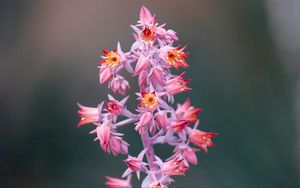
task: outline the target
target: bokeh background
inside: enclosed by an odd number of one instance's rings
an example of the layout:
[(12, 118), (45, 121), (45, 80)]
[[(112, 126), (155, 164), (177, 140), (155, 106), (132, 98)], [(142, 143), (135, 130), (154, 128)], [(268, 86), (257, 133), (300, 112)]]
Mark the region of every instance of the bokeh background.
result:
[[(215, 140), (216, 147), (211, 149), (208, 154), (199, 153), (199, 165), (192, 166), (185, 177), (176, 177), (176, 182), (173, 187), (277, 187), (300, 186), (299, 168), (300, 164), (300, 75), (300, 0), (259, 0), (213, 1), (209, 0), (163, 1), (122, 1), (70, 0), (27, 0), (23, 1), (1, 0), (0, 5), (0, 183), (0, 187), (103, 187), (106, 175), (119, 177), (125, 168), (121, 157), (114, 157), (103, 152), (98, 143), (92, 141), (94, 136), (87, 133), (93, 129), (92, 125), (77, 129), (78, 119), (76, 101), (88, 106), (95, 106), (106, 98), (107, 90), (106, 86), (99, 86), (97, 66), (101, 49), (114, 49), (119, 40), (125, 51), (129, 50), (133, 39), (129, 25), (137, 22), (140, 6), (145, 5), (158, 16), (158, 21), (177, 31), (181, 43), (188, 46), (187, 50), (191, 53), (187, 60), (191, 66), (187, 71), (193, 91), (178, 95), (177, 100), (182, 103), (186, 97), (190, 97), (194, 105), (202, 107), (204, 112), (200, 115), (202, 129), (220, 133)], [(131, 145), (130, 152), (135, 155), (141, 146), (137, 133), (131, 127), (121, 130), (126, 133), (125, 138)], [(157, 147), (157, 151), (166, 156), (171, 148)], [(135, 104), (135, 98), (131, 97), (130, 102)], [(133, 85), (132, 90), (138, 89)]]

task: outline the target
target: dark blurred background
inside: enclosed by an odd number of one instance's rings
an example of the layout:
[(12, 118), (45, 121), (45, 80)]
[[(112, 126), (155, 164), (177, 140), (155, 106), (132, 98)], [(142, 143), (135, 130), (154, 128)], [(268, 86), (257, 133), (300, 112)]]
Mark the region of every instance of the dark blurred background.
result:
[[(129, 24), (135, 24), (138, 18), (140, 6), (145, 5), (158, 16), (158, 23), (167, 23), (167, 27), (177, 31), (181, 43), (188, 46), (187, 51), (191, 52), (188, 61), (192, 68), (186, 70), (191, 80), (192, 91), (179, 95), (176, 99), (182, 103), (187, 96), (191, 98), (194, 106), (203, 107), (203, 112), (200, 116), (202, 129), (220, 133), (215, 140), (216, 147), (211, 149), (208, 154), (199, 153), (199, 164), (190, 168), (185, 177), (176, 177), (176, 183), (172, 187), (225, 187), (300, 186), (299, 173), (300, 157), (300, 80), (299, 76), (300, 42), (300, 0), (273, 0), (265, 1), (259, 0), (213, 1), (209, 0), (189, 1), (127, 1), (65, 0), (30, 0), (22, 1), (0, 0), (0, 116), (0, 187), (103, 187), (105, 175), (120, 177), (125, 167), (122, 161), (123, 157), (114, 157), (103, 152), (100, 148), (98, 142), (92, 142), (94, 136), (87, 133), (94, 128), (91, 124), (80, 129), (76, 127), (78, 121), (76, 101), (88, 106), (94, 106), (106, 99), (107, 89), (105, 85), (99, 87), (97, 64), (101, 49), (114, 49), (119, 40), (124, 50), (128, 51), (133, 40)], [(138, 134), (129, 127), (121, 130), (126, 133), (125, 138), (131, 145), (129, 151), (134, 155), (141, 148)], [(166, 156), (170, 151), (158, 146), (157, 151)], [(130, 102), (136, 101), (132, 95)]]

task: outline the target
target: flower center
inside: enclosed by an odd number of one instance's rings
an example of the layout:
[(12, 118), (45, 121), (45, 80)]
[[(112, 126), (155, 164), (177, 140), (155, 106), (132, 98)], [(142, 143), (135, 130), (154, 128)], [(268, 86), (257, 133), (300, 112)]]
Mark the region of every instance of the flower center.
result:
[(143, 92), (141, 93), (142, 95), (142, 105), (148, 107), (150, 109), (152, 109), (159, 104), (159, 103), (156, 97), (155, 92), (147, 93)]
[(111, 66), (109, 67), (114, 67), (118, 65), (120, 62), (120, 56), (114, 51), (109, 51), (111, 52), (105, 51), (104, 52), (105, 57), (103, 63), (104, 64)]
[(146, 41), (150, 41), (153, 40), (154, 36), (154, 34), (155, 28), (153, 27), (145, 26), (145, 27), (142, 32), (141, 34), (142, 38)]
[(180, 61), (184, 60), (184, 56), (183, 58), (179, 51), (175, 49), (173, 49), (167, 52), (167, 61), (172, 65), (180, 63)]
[(121, 106), (113, 101), (109, 101), (108, 103), (107, 101), (107, 106), (105, 107), (106, 111), (110, 112), (111, 113), (118, 113), (122, 110), (122, 106)]

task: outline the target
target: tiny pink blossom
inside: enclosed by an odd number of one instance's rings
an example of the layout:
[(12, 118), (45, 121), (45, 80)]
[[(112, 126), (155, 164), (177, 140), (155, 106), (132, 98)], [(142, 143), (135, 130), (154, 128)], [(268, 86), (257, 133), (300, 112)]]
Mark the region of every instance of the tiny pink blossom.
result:
[(125, 155), (128, 153), (128, 145), (130, 145), (121, 138), (122, 137), (117, 136), (113, 136), (112, 138), (111, 136), (110, 145), (111, 151), (113, 154), (114, 155), (122, 154)]
[(164, 162), (161, 166), (161, 171), (165, 174), (172, 176), (173, 175), (184, 175), (184, 173), (189, 167), (185, 160), (181, 157), (178, 156), (168, 161)]
[(115, 115), (120, 115), (124, 107), (117, 101), (115, 100), (110, 100), (109, 102), (108, 100), (106, 107), (105, 106), (106, 111), (107, 111), (112, 114)]
[(187, 99), (184, 104), (178, 104), (176, 111), (176, 115), (184, 119), (186, 119), (190, 121), (191, 122), (195, 122), (199, 119), (197, 119), (197, 115), (201, 112), (201, 110), (200, 108), (196, 108), (192, 106), (191, 107), (191, 103), (190, 99)]
[(174, 68), (178, 70), (179, 66), (180, 67), (186, 68), (190, 66), (188, 64), (185, 60), (186, 57), (188, 57), (188, 54), (185, 52), (184, 51), (186, 47), (182, 47), (182, 48), (179, 46), (175, 47), (169, 46), (168, 45), (163, 47), (160, 50), (160, 54), (159, 54), (162, 59), (169, 65), (174, 67)]
[(78, 127), (80, 127), (86, 124), (96, 122), (99, 120), (100, 113), (99, 115), (99, 109), (97, 108), (88, 107), (81, 105), (78, 103), (79, 108), (80, 106), (80, 111), (79, 109), (78, 113), (81, 118), (80, 122), (78, 123)]
[(195, 129), (193, 129), (190, 134), (189, 137), (190, 141), (194, 144), (200, 147), (203, 151), (208, 152), (207, 147), (214, 147), (214, 143), (210, 140), (213, 138), (218, 134), (214, 133), (211, 133), (202, 131)]
[(112, 79), (109, 84), (109, 88), (115, 93), (119, 93), (120, 94), (125, 95), (125, 93), (130, 87), (128, 81), (124, 79), (124, 77), (118, 75)]
[(197, 153), (198, 149), (194, 148), (191, 147), (186, 144), (181, 144), (177, 145), (174, 151), (175, 152), (173, 156), (169, 158), (173, 158), (177, 156), (182, 156), (186, 161), (195, 165), (198, 163), (198, 158), (197, 160), (196, 151)]
[(185, 73), (182, 73), (182, 74), (176, 77), (171, 79), (166, 82), (166, 86), (165, 87), (167, 92), (172, 95), (177, 94), (182, 92), (191, 90), (191, 88), (186, 87), (186, 83), (187, 84), (191, 81), (187, 79), (183, 79), (185, 75)]
[(127, 164), (128, 168), (123, 174), (122, 177), (126, 177), (127, 176), (133, 172), (136, 172), (138, 179), (140, 178), (140, 171), (147, 171), (146, 165), (148, 164), (144, 162), (143, 163), (143, 159), (145, 154), (147, 150), (148, 149), (145, 149), (141, 151), (141, 152), (137, 157), (133, 157), (129, 155), (127, 159), (123, 161)]
[(101, 148), (106, 152), (111, 153), (114, 155), (122, 154), (124, 155), (128, 153), (128, 148), (129, 144), (122, 139), (123, 134), (119, 133), (117, 133), (114, 129), (110, 128), (112, 127), (112, 119), (110, 120), (106, 120), (102, 123), (104, 124), (95, 124), (97, 125), (96, 129), (90, 132), (92, 134), (96, 133), (97, 134), (97, 138), (94, 140), (99, 140)]
[(129, 156), (125, 161), (125, 162), (130, 169), (134, 171), (142, 170), (142, 165), (143, 165), (141, 160), (135, 157), (133, 157)]

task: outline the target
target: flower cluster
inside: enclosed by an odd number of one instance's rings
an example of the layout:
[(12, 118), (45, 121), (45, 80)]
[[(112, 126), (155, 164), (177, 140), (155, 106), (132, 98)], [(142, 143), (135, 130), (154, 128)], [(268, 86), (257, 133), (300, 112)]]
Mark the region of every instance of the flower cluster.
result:
[[(107, 177), (106, 185), (111, 188), (130, 188), (132, 174), (136, 174), (138, 179), (140, 179), (140, 172), (146, 173), (144, 178), (140, 186), (146, 188), (150, 187), (155, 188), (167, 187), (173, 181), (172, 176), (180, 175), (184, 175), (190, 164), (197, 164), (197, 159), (196, 152), (200, 150), (207, 152), (209, 147), (213, 147), (214, 145), (211, 139), (215, 137), (216, 133), (205, 132), (197, 129), (199, 122), (197, 115), (201, 112), (200, 108), (192, 107), (189, 98), (182, 104), (178, 104), (177, 108), (173, 108), (174, 100), (174, 95), (182, 92), (192, 90), (187, 85), (190, 80), (185, 78), (185, 71), (179, 75), (175, 75), (171, 73), (171, 69), (187, 68), (190, 65), (185, 61), (188, 55), (185, 51), (186, 47), (177, 46), (173, 46), (173, 43), (178, 40), (176, 33), (172, 30), (165, 29), (165, 24), (161, 25), (157, 23), (156, 16), (151, 14), (147, 8), (142, 7), (140, 11), (140, 18), (136, 25), (131, 26), (134, 31), (133, 35), (135, 40), (129, 52), (123, 52), (120, 43), (117, 44), (117, 49), (110, 51), (104, 49), (102, 59), (99, 63), (99, 78), (100, 84), (107, 83), (109, 88), (115, 93), (125, 95), (126, 91), (130, 88), (129, 83), (120, 73), (124, 70), (137, 77), (140, 90), (136, 93), (137, 98), (140, 102), (134, 113), (129, 110), (125, 106), (128, 96), (121, 100), (118, 100), (109, 95), (107, 101), (100, 103), (96, 108), (79, 105), (78, 113), (81, 118), (78, 127), (91, 123), (96, 127), (90, 133), (96, 135), (95, 141), (98, 140), (103, 151), (116, 155), (121, 154), (129, 156), (124, 161), (127, 167), (122, 176), (128, 179), (122, 179)], [(118, 127), (134, 124), (134, 128), (141, 137), (144, 148), (137, 157), (128, 155), (128, 143), (122, 139), (123, 134), (118, 132)], [(163, 160), (154, 153), (153, 144), (168, 144), (174, 147), (174, 153), (167, 159)], [(118, 122), (119, 115), (126, 119)]]

